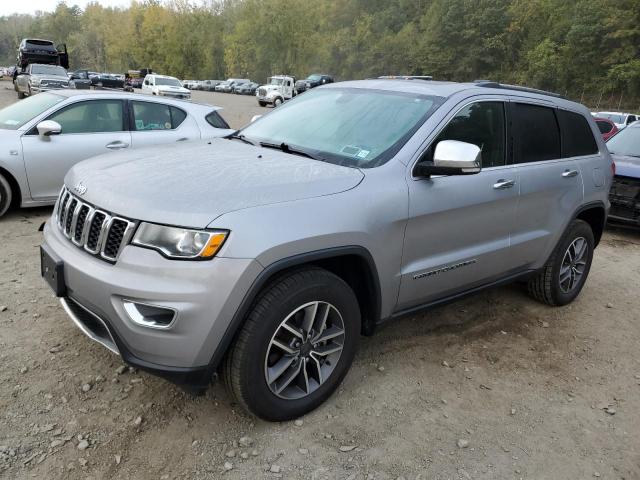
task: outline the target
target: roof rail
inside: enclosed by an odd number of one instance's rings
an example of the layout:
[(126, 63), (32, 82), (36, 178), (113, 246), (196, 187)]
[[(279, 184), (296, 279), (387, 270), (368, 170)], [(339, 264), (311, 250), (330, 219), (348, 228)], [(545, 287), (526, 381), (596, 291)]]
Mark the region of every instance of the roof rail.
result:
[(394, 79), (415, 80), (433, 80), (433, 76), (407, 75), (388, 75), (386, 76), (380, 76), (376, 78), (381, 79)]
[(521, 86), (506, 84), (501, 83), (489, 80), (474, 80), (474, 84), (479, 87), (503, 89), (532, 93), (560, 98), (567, 98), (563, 95), (553, 92), (538, 89)]

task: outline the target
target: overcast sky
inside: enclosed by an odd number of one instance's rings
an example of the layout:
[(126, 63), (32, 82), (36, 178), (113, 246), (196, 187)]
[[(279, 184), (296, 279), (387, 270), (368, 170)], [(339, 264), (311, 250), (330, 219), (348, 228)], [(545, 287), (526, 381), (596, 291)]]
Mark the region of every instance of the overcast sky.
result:
[[(0, 0), (0, 16), (9, 15), (13, 13), (23, 13), (32, 14), (39, 10), (42, 11), (53, 11), (60, 0), (23, 0), (19, 1), (9, 0)], [(98, 3), (106, 7), (112, 6), (125, 7), (131, 3), (131, 0), (99, 0)], [(77, 5), (83, 9), (91, 0), (67, 0), (67, 5)]]

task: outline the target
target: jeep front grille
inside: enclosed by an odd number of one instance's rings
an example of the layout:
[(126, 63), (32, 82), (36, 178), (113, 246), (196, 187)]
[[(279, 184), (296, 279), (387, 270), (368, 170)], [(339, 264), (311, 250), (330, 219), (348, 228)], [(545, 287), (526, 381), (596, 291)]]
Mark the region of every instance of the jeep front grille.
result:
[(70, 193), (65, 187), (60, 194), (57, 204), (57, 209), (54, 214), (57, 226), (65, 236), (75, 245), (93, 255), (110, 262), (115, 262), (123, 248), (129, 243), (137, 224), (133, 221), (113, 215), (81, 200)]

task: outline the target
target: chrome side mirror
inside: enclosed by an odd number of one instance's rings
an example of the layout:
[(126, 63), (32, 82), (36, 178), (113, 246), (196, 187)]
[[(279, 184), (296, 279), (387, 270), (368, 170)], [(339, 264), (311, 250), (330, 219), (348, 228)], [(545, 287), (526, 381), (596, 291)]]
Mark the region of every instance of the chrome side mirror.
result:
[(481, 172), (481, 151), (479, 147), (470, 143), (453, 140), (443, 140), (436, 145), (433, 157), (433, 162), (428, 161), (420, 162), (415, 167), (414, 174), (417, 176), (427, 177), (433, 175), (462, 175), (475, 174)]
[(54, 121), (50, 120), (46, 120), (37, 124), (37, 129), (40, 136), (47, 137), (60, 134), (62, 130), (62, 128), (60, 124)]

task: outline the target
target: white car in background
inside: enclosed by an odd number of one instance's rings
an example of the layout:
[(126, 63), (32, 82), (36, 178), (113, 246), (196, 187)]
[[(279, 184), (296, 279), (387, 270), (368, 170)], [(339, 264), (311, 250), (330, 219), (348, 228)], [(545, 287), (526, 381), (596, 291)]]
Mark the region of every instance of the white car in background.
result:
[(219, 114), (219, 107), (139, 94), (104, 91), (59, 90), (38, 94), (0, 110), (0, 218), (13, 202), (25, 207), (53, 204), (63, 184), (64, 176), (73, 165), (85, 159), (109, 152), (193, 140), (208, 139), (226, 136), (234, 132)]
[(639, 120), (640, 116), (635, 114), (619, 112), (599, 112), (595, 113), (595, 117), (603, 118), (607, 119), (614, 123), (619, 130), (623, 129), (627, 126)]
[(153, 74), (147, 74), (144, 79), (142, 86), (142, 92), (145, 93), (159, 96), (163, 96), (181, 99), (191, 99), (191, 93), (189, 89), (185, 88), (179, 80), (175, 77)]

